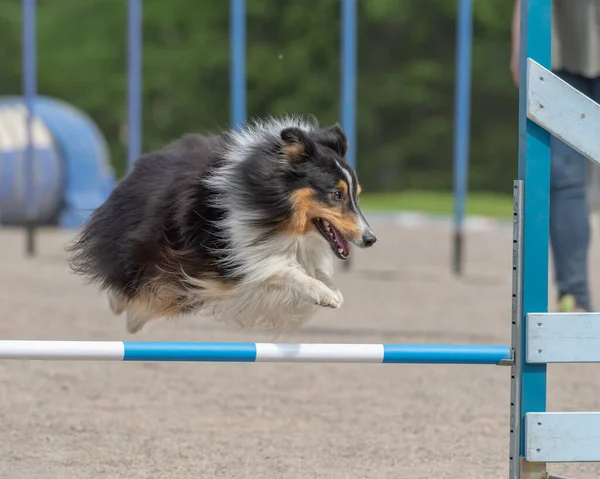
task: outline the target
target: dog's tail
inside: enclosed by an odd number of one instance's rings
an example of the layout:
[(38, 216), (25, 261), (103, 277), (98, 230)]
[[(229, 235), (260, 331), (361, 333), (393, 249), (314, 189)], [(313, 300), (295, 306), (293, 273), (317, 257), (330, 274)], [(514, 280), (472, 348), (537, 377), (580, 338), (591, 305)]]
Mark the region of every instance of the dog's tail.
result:
[(118, 244), (117, 237), (114, 232), (116, 226), (109, 221), (108, 215), (102, 206), (95, 210), (74, 239), (66, 245), (67, 262), (71, 270), (76, 274), (83, 276), (88, 283), (99, 283), (102, 289), (113, 289), (119, 285), (114, 284), (115, 277), (122, 273), (124, 266), (120, 253), (122, 245)]
[(67, 260), (68, 264), (73, 272), (83, 276), (90, 282), (102, 281), (103, 277), (102, 273), (103, 269), (100, 259), (102, 255), (101, 251), (103, 247), (102, 243), (98, 238), (96, 234), (95, 219), (93, 214), (73, 241), (66, 245)]

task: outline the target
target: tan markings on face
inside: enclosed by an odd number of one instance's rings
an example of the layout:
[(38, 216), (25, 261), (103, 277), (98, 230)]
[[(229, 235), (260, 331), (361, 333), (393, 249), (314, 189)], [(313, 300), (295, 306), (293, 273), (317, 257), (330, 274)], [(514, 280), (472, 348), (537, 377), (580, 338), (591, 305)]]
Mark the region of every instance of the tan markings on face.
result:
[(344, 212), (336, 207), (331, 207), (320, 203), (314, 200), (315, 191), (311, 188), (303, 188), (295, 191), (292, 195), (293, 212), (292, 219), (285, 225), (285, 230), (296, 235), (305, 235), (312, 231), (316, 230), (312, 220), (316, 218), (321, 218), (326, 220), (332, 224), (346, 239), (352, 239), (356, 240), (360, 238), (360, 231), (358, 227), (356, 214), (350, 210)]
[(338, 191), (339, 189), (342, 194), (344, 199), (347, 197), (348, 193), (348, 186), (346, 182), (347, 181), (341, 180), (340, 179), (336, 185), (336, 188)]
[(301, 157), (305, 150), (303, 145), (299, 143), (293, 143), (291, 144), (286, 144), (283, 148), (284, 153), (288, 160), (293, 161), (298, 161)]
[(361, 193), (362, 189), (359, 183), (357, 186), (357, 193), (356, 193), (358, 197)]

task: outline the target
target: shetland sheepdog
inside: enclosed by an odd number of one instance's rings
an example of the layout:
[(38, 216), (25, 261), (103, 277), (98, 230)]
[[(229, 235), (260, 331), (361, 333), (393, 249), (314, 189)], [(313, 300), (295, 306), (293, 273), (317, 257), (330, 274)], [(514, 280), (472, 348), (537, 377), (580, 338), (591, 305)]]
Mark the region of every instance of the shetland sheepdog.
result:
[(371, 247), (377, 239), (360, 209), (358, 199), (361, 189), (355, 172), (345, 159), (348, 146), (347, 137), (339, 125), (324, 128), (296, 117), (251, 121), (242, 128), (209, 135), (187, 134), (160, 150), (142, 155), (101, 206), (97, 208), (68, 248), (70, 268), (107, 292), (109, 305), (115, 316), (125, 312), (128, 333), (137, 333), (149, 320), (175, 317), (191, 313), (209, 315), (247, 330), (255, 326), (276, 331), (295, 329), (313, 315), (318, 307), (340, 308), (344, 298), (333, 281), (335, 258), (346, 260), (350, 255), (349, 242), (361, 248)]

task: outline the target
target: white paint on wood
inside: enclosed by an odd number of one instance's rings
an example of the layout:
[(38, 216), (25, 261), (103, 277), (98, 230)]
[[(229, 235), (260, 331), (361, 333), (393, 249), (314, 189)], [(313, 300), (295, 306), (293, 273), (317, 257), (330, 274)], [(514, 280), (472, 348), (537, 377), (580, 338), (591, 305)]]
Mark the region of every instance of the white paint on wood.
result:
[(600, 105), (589, 98), (532, 59), (527, 59), (527, 90), (528, 97), (527, 114), (528, 118), (536, 123), (595, 163), (600, 164)]
[(547, 412), (545, 413), (526, 413), (525, 418), (525, 459), (530, 462), (544, 462), (548, 463), (569, 462), (600, 462), (600, 413), (588, 412)]
[(527, 363), (593, 363), (600, 362), (600, 313), (529, 313), (527, 317), (527, 338), (526, 359)]

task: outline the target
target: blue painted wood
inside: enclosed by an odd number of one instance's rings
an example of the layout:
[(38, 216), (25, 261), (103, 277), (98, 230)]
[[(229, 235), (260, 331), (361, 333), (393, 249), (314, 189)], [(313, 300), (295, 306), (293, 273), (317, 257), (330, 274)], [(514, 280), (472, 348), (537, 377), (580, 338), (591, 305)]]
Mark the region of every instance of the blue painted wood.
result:
[[(549, 209), (550, 149), (550, 134), (527, 118), (527, 58), (531, 58), (544, 67), (551, 68), (551, 16), (552, 0), (521, 0), (520, 75), (519, 105), (519, 179), (524, 180), (524, 211), (522, 291), (522, 341), (517, 360), (521, 361), (522, 366), (521, 389), (521, 408), (520, 413), (522, 424), (528, 412), (544, 412), (546, 408), (547, 369), (545, 364), (528, 364), (525, 359), (527, 335), (526, 330), (526, 317), (528, 313), (547, 312), (548, 295)], [(524, 431), (522, 427), (520, 442), (520, 456), (524, 457)]]

